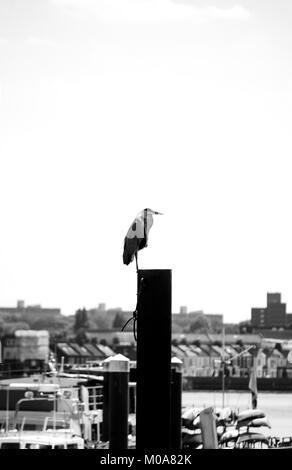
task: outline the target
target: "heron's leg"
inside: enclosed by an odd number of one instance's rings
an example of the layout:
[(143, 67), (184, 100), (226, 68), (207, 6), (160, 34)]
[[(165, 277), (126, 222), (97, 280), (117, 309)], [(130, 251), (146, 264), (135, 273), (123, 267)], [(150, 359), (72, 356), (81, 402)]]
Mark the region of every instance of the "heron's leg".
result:
[(137, 252), (135, 252), (135, 256), (136, 266), (136, 271), (138, 274), (138, 257)]

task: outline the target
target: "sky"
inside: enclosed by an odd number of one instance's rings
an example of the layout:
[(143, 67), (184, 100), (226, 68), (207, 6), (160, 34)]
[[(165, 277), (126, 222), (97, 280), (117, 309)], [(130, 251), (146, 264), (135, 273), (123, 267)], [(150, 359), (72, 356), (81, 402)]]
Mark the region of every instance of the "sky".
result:
[(175, 313), (182, 306), (212, 314), (223, 313), (225, 322), (239, 322), (250, 318), (251, 308), (266, 306), (266, 292), (281, 292), (288, 312), (292, 311), (291, 137), (292, 93), (292, 4), (289, 0), (48, 0), (0, 0), (0, 306), (12, 306), (21, 299), (30, 304), (61, 308), (63, 314), (73, 314), (79, 308), (93, 308), (103, 301), (110, 308), (134, 309), (136, 301), (136, 276), (134, 263), (126, 267), (122, 261), (123, 239), (135, 215), (147, 206), (164, 214), (155, 218), (147, 248), (139, 253), (139, 268), (144, 269), (172, 269), (172, 308)]

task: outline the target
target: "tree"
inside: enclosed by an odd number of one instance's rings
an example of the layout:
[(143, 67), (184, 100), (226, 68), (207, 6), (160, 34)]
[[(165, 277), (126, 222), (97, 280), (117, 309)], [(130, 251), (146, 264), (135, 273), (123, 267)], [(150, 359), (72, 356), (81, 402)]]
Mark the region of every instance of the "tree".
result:
[(205, 328), (209, 328), (209, 322), (207, 318), (205, 316), (201, 315), (197, 317), (190, 323), (189, 330), (191, 332), (193, 332)]
[(84, 328), (81, 328), (77, 331), (76, 336), (76, 341), (79, 345), (83, 345), (87, 340), (86, 333)]
[(184, 345), (188, 345), (188, 342), (186, 338), (184, 337), (182, 337), (178, 339), (178, 344)]
[(75, 316), (74, 328), (74, 332), (76, 333), (81, 329), (88, 329), (89, 327), (89, 323), (88, 316), (87, 312), (85, 308), (84, 308), (76, 311)]
[(47, 317), (47, 316), (43, 318), (39, 318), (32, 322), (30, 322), (30, 327), (35, 330), (40, 330), (57, 331), (64, 330), (68, 329), (68, 322), (65, 318), (61, 318)]
[(114, 336), (112, 342), (113, 345), (119, 345), (120, 343), (120, 341), (118, 337), (116, 336)]
[(181, 326), (174, 322), (172, 322), (172, 333), (181, 333), (183, 332), (183, 328)]
[(282, 344), (280, 343), (276, 343), (275, 345), (275, 349), (282, 353), (283, 351)]
[(239, 333), (241, 334), (252, 333), (253, 329), (251, 323), (251, 321), (247, 320), (246, 321), (240, 322), (238, 326), (239, 328)]
[(124, 326), (125, 322), (125, 321), (122, 314), (118, 313), (117, 313), (113, 321), (112, 327), (115, 329), (120, 329)]
[(17, 330), (29, 330), (30, 328), (30, 326), (25, 322), (12, 322), (10, 323), (5, 323), (4, 328), (3, 335), (7, 335), (12, 334)]
[(112, 324), (113, 320), (107, 313), (104, 314), (102, 313), (98, 315), (93, 317), (92, 321), (94, 322), (94, 326), (100, 330), (108, 330), (112, 328)]

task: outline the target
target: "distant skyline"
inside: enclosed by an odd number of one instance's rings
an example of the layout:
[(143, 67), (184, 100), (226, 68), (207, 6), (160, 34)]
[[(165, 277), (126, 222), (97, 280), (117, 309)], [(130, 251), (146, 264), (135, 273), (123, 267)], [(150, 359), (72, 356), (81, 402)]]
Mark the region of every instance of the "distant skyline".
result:
[[(76, 308), (70, 313), (65, 313), (65, 315), (74, 315), (77, 310), (81, 308), (85, 308), (88, 310), (92, 310), (111, 311), (117, 309), (125, 312), (134, 310), (132, 309), (125, 309), (121, 306), (115, 305), (108, 305), (104, 302), (100, 302), (95, 305), (80, 306)], [(48, 308), (56, 308), (61, 310), (61, 314), (64, 315), (64, 313), (61, 308), (57, 305), (43, 305), (42, 303), (34, 304), (27, 302), (23, 299), (17, 299), (14, 305), (0, 305), (0, 308), (20, 308), (20, 306), (23, 308), (31, 308), (35, 307)], [(222, 315), (218, 312), (207, 312), (202, 309), (191, 309), (186, 305), (180, 305), (177, 311), (172, 309), (172, 313), (180, 315), (183, 314), (194, 314), (215, 315)], [(225, 319), (223, 314), (223, 319), (224, 323), (239, 323), (240, 321), (251, 320), (251, 309), (249, 314), (246, 318), (236, 321), (229, 321)], [(253, 306), (250, 308), (265, 308), (267, 304), (267, 296), (265, 300), (261, 305)], [(281, 302), (285, 303), (282, 298)], [(287, 315), (289, 312), (287, 309)]]
[(14, 306), (18, 299), (48, 307), (60, 307), (64, 314), (73, 314), (79, 307), (91, 308), (103, 302), (112, 308), (119, 306), (126, 310), (134, 310), (136, 300), (136, 276), (134, 263), (125, 267), (122, 262), (123, 239), (135, 215), (146, 206), (165, 214), (155, 221), (150, 233), (148, 248), (140, 252), (140, 269), (173, 269), (173, 311), (178, 313), (180, 306), (224, 315), (224, 321), (234, 323), (250, 318), (251, 308), (265, 305), (267, 292), (280, 292), (289, 313), (292, 309), (291, 149), (292, 87), (292, 3), (288, 0), (82, 0), (0, 0), (0, 222), (0, 305)]

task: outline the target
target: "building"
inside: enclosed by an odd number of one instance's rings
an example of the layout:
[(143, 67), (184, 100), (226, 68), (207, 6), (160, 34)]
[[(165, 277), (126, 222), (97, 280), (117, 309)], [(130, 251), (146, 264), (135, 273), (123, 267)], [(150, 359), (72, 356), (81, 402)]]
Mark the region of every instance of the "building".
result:
[(58, 364), (75, 365), (84, 365), (95, 362), (100, 363), (107, 358), (114, 355), (115, 353), (112, 349), (107, 346), (96, 344), (85, 343), (82, 345), (80, 345), (75, 342), (60, 342), (55, 344), (51, 347), (51, 351), (54, 355)]
[(192, 311), (187, 314), (187, 307), (181, 307), (179, 313), (172, 313), (172, 325), (180, 326), (184, 329), (191, 327), (192, 323), (201, 320), (203, 325), (207, 325), (215, 329), (222, 329), (223, 325), (223, 314), (206, 314), (202, 311)]
[(62, 315), (61, 314), (61, 310), (58, 308), (44, 308), (40, 305), (31, 305), (25, 306), (25, 302), (22, 300), (18, 300), (17, 303), (16, 307), (0, 307), (0, 315), (3, 314), (20, 315), (24, 317), (37, 314), (41, 314), (43, 316), (48, 316), (53, 317)]
[(5, 336), (3, 340), (3, 371), (10, 371), (12, 375), (17, 372), (26, 371), (43, 370), (48, 361), (49, 355), (49, 333), (45, 330), (16, 330), (14, 334)]
[(259, 308), (251, 308), (251, 324), (253, 328), (283, 328), (287, 326), (291, 320), (292, 315), (286, 313), (286, 303), (281, 302), (281, 293), (267, 293), (267, 306)]
[[(209, 335), (201, 333), (194, 333), (178, 334), (174, 333), (172, 336), (172, 340), (179, 343), (184, 342), (185, 344), (189, 344), (200, 343), (200, 347), (205, 344), (216, 343), (220, 342), (222, 345), (223, 339), (222, 334), (213, 334)], [(247, 347), (251, 345), (260, 345), (263, 337), (259, 334), (226, 334), (224, 338), (226, 345), (242, 344), (246, 345)]]
[(181, 306), (180, 309), (180, 314), (187, 314), (188, 313), (187, 310), (187, 306)]

